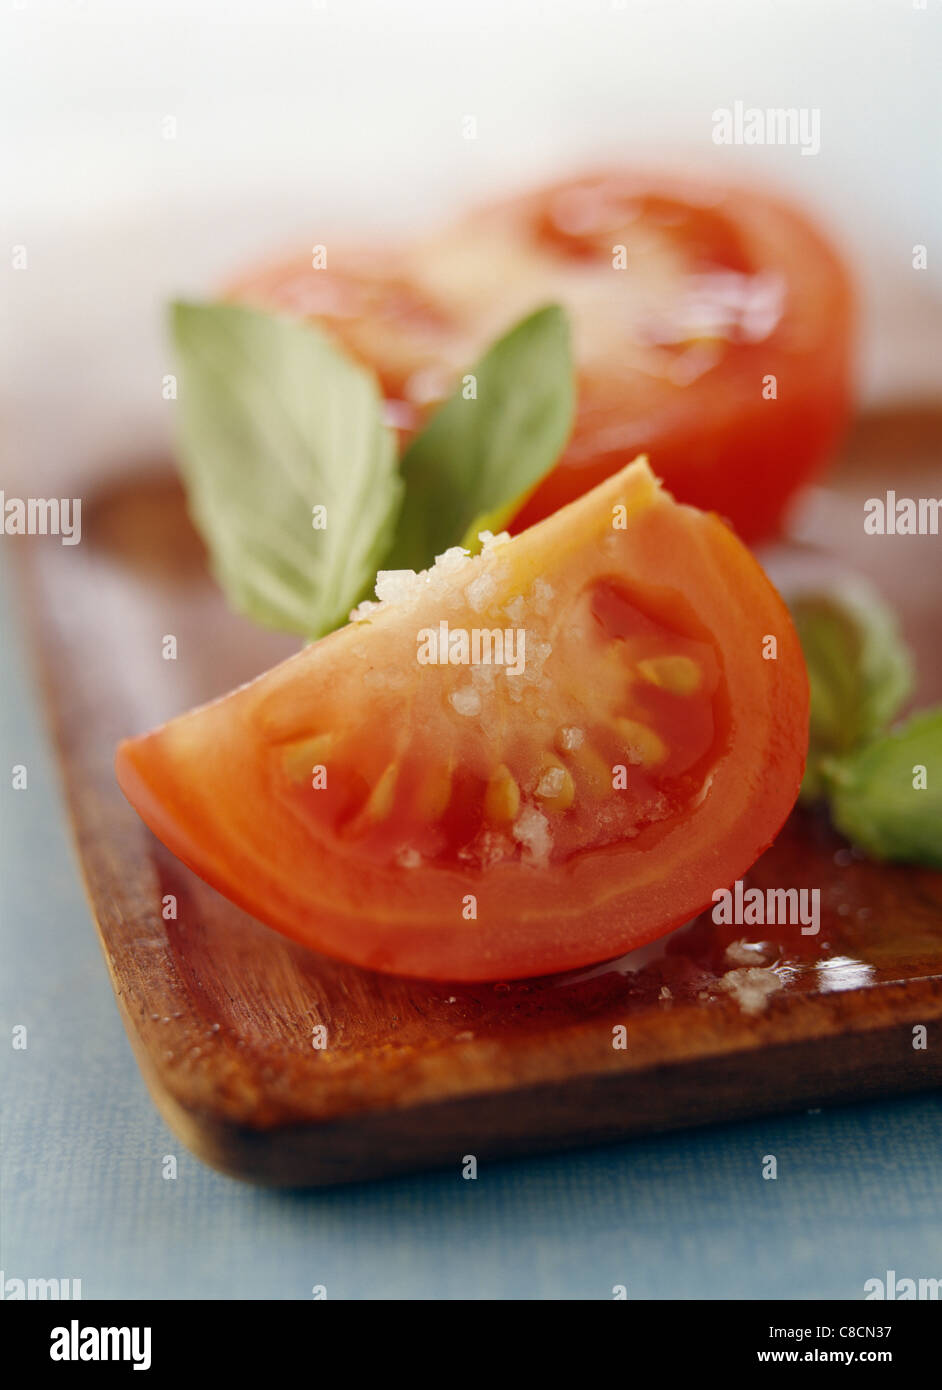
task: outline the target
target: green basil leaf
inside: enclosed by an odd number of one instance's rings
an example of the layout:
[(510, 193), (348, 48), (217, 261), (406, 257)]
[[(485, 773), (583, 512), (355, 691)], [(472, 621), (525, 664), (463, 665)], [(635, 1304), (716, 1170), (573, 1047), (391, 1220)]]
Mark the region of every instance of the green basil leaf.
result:
[(233, 607), (264, 624), (314, 638), (345, 622), (351, 608), (371, 589), (380, 560), (388, 548), (402, 497), (394, 435), (382, 421), (382, 395), (372, 374), (346, 357), (315, 327), (233, 305), (177, 303), (172, 310), (173, 335), (180, 362), (180, 456), (191, 513), (209, 549), (214, 571)]
[(800, 639), (808, 671), (810, 687), (810, 723), (808, 768), (801, 795), (805, 801), (823, 794), (820, 766), (823, 757), (843, 755), (888, 727), (912, 688), (912, 664), (893, 612), (863, 580), (845, 580), (827, 592), (807, 591), (789, 597), (789, 606)]
[(822, 769), (828, 788), (832, 819), (840, 832), (874, 858), (923, 864), (942, 869), (942, 706), (917, 713), (900, 728), (841, 758), (825, 760)]
[(559, 458), (571, 429), (576, 394), (567, 319), (562, 309), (552, 304), (530, 315), (499, 339), (470, 371), (474, 394), (467, 377), (405, 451), (400, 468), (407, 491), (392, 548), (381, 568), (424, 570), (447, 547), (461, 543), (476, 550), (478, 530), (500, 530)]

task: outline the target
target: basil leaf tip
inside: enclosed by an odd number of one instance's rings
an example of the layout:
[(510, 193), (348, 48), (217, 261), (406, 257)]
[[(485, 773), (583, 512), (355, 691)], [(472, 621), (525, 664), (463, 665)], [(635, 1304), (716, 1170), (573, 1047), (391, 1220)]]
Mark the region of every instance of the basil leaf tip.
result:
[(404, 487), (398, 474), (394, 434), (382, 422), (382, 396), (372, 374), (346, 357), (315, 327), (232, 304), (174, 303), (170, 323), (179, 362), (179, 457), (191, 514), (209, 549), (213, 569), (233, 607), (264, 624), (314, 638), (338, 625), (372, 582), (378, 561), (389, 543)]
[(526, 317), (498, 339), (466, 374), (450, 398), (438, 408), (404, 453), (400, 470), (407, 490), (394, 541), (383, 568), (422, 570), (447, 546), (459, 544), (476, 551), (479, 530), (500, 531), (556, 462), (568, 438), (576, 401), (568, 322), (562, 307), (549, 304)]

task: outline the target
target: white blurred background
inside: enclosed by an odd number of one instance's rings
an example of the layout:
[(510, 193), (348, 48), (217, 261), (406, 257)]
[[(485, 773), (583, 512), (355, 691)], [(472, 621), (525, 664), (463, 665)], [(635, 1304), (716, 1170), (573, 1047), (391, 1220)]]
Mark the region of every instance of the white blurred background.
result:
[[(789, 189), (831, 229), (853, 264), (863, 295), (862, 387), (868, 400), (937, 394), (942, 353), (942, 163), (939, 146), (942, 0), (818, 0), (398, 0), (189, 0), (3, 0), (1, 77), (3, 242), (28, 248), (28, 271), (4, 269), (7, 412), (19, 416), (9, 433), (22, 464), (47, 466), (58, 435), (68, 434), (70, 450), (111, 457), (159, 446), (169, 427), (159, 379), (170, 367), (163, 331), (163, 301), (180, 293), (206, 297), (244, 260), (342, 235), (370, 237), (431, 222), (482, 196), (533, 184), (566, 170), (636, 158), (705, 165)], [(758, 107), (818, 107), (821, 112), (821, 152), (809, 158), (796, 147), (714, 146), (712, 111), (739, 101)], [(912, 247), (928, 246), (928, 270), (912, 270)], [(476, 118), (477, 139), (463, 136), (465, 117)]]

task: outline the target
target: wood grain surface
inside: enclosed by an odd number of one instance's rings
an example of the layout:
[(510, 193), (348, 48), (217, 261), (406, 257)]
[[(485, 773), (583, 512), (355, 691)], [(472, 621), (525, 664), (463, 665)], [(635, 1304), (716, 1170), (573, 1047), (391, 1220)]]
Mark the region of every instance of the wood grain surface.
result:
[[(83, 488), (83, 543), (67, 548), (51, 538), (18, 538), (22, 601), (33, 633), (90, 902), (125, 1025), (150, 1090), (165, 1119), (195, 1153), (227, 1173), (264, 1184), (301, 1185), (355, 1180), (421, 1167), (614, 1139), (621, 1136), (933, 1086), (942, 1082), (942, 874), (869, 863), (854, 855), (820, 815), (797, 812), (749, 877), (759, 887), (818, 887), (821, 891), (821, 935), (801, 938), (795, 928), (720, 927), (706, 916), (625, 959), (563, 977), (478, 986), (438, 984), (379, 976), (323, 958), (278, 936), (229, 904), (164, 850), (124, 800), (111, 773), (115, 743), (258, 674), (295, 645), (229, 614), (207, 571), (169, 463), (142, 460), (97, 486), (93, 470)], [(900, 495), (939, 495), (942, 417), (929, 409), (870, 416), (857, 427), (840, 470), (808, 497), (790, 543), (763, 556), (781, 580), (850, 567), (864, 571), (900, 610), (919, 664), (918, 704), (942, 697), (942, 591), (938, 537), (863, 537), (862, 499), (893, 486)], [(779, 987), (755, 1013), (743, 1010), (727, 980), (746, 961), (774, 968)], [(162, 636), (177, 636), (178, 660), (162, 660)], [(170, 893), (178, 900), (177, 920), (163, 920), (162, 901)], [(929, 1027), (929, 1048), (913, 1049), (915, 1024)], [(627, 1026), (627, 1049), (613, 1049), (613, 1028)], [(327, 1026), (327, 1049), (312, 1046), (315, 1026)]]

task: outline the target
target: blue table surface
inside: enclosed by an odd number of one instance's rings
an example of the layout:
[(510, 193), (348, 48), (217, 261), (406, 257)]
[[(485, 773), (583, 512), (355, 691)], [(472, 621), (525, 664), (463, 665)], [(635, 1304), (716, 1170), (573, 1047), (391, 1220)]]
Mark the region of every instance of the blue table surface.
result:
[[(894, 1269), (898, 1277), (942, 1277), (942, 1104), (935, 1094), (716, 1127), (577, 1153), (482, 1165), (476, 1182), (451, 1171), (309, 1193), (270, 1192), (229, 1180), (199, 1163), (167, 1129), (151, 1103), (122, 1027), (83, 893), (63, 810), (57, 774), (23, 643), (25, 621), (7, 582), (3, 587), (2, 806), (3, 1047), (2, 1268), (6, 1278), (81, 1278), (83, 1297), (306, 1299), (321, 1284), (330, 1298), (611, 1298), (614, 1285), (626, 1284), (630, 1298), (863, 1298), (865, 1281)], [(9, 768), (27, 765), (28, 790), (13, 791)], [(15, 1051), (10, 1042), (16, 1025), (27, 1025), (28, 1047)], [(762, 1179), (763, 1156), (777, 1156), (777, 1180)], [(176, 1180), (161, 1176), (168, 1153), (179, 1160)]]

